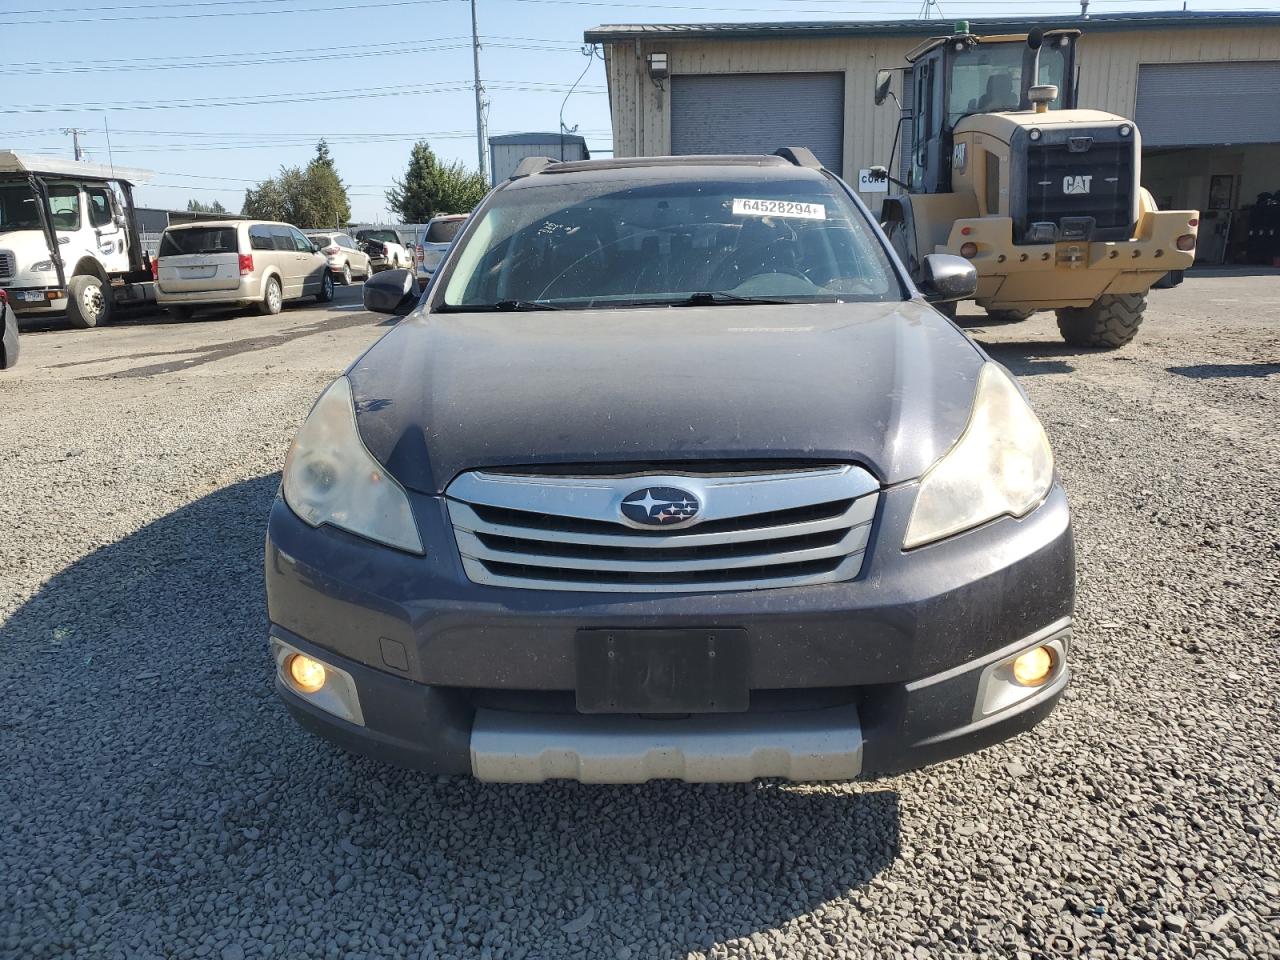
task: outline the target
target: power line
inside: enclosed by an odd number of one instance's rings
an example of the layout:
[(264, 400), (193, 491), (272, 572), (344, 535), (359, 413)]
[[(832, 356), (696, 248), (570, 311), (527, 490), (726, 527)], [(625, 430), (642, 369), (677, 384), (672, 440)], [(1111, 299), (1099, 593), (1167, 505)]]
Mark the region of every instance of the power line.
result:
[[(137, 15), (114, 17), (58, 18), (58, 24), (125, 22), (134, 23), (142, 21), (165, 20), (184, 20), (214, 18), (224, 18), (228, 16), (264, 16), (300, 13), (328, 13), (343, 14), (349, 12), (349, 5), (340, 6), (296, 8), (284, 10), (241, 10), (191, 14)], [(35, 25), (46, 26), (60, 11), (47, 11), (28, 10), (17, 12), (4, 12), (0, 16), (41, 13), (42, 18), (38, 20), (11, 21), (0, 24), (4, 26)], [(399, 7), (456, 2), (456, 0), (380, 0), (378, 10), (383, 10), (389, 7)], [(226, 0), (227, 3), (243, 3), (257, 7), (266, 2), (299, 2), (299, 0)], [(130, 7), (107, 7), (97, 8), (88, 7), (84, 8), (67, 8), (72, 11), (105, 10), (126, 10)]]
[[(255, 53), (219, 55), (223, 57), (237, 56), (241, 59), (165, 58), (150, 62), (136, 59), (128, 63), (106, 62), (101, 60), (79, 61), (50, 66), (39, 63), (0, 63), (0, 74), (41, 75), (75, 75), (91, 73), (151, 72), (186, 69), (212, 69), (247, 66), (259, 67), (280, 64), (306, 63), (310, 64), (327, 61), (344, 61), (389, 56), (401, 56), (469, 49), (469, 38), (449, 38), (450, 42), (426, 43), (420, 41), (402, 42), (394, 45), (403, 49), (345, 50), (339, 53), (332, 52), (332, 47), (292, 51), (275, 51), (283, 56), (268, 57)], [(538, 52), (569, 53), (568, 47), (497, 40), (483, 44), (490, 47)]]
[[(294, 8), (274, 10), (248, 9), (225, 10), (214, 13), (133, 15), (118, 17), (102, 17), (68, 18), (59, 16), (62, 12), (126, 10), (173, 6), (169, 4), (148, 4), (131, 6), (66, 8), (62, 11), (30, 10), (3, 12), (0, 16), (39, 15), (41, 19), (9, 21), (4, 26), (47, 25), (51, 17), (58, 16), (60, 24), (87, 23), (136, 22), (158, 20), (184, 20), (233, 16), (264, 16), (301, 13), (345, 13), (350, 7), (344, 6)], [(830, 8), (766, 7), (751, 8), (678, 4), (617, 3), (612, 0), (508, 0), (514, 2), (654, 11), (663, 10), (698, 11), (747, 14), (764, 13), (801, 13), (830, 14)], [(862, 5), (893, 7), (883, 12), (896, 16), (911, 16), (912, 10), (904, 0), (859, 0)], [(988, 8), (994, 6), (1025, 6), (1026, 0), (952, 0), (952, 6)], [(305, 0), (218, 0), (209, 3), (185, 4), (180, 6), (239, 5), (259, 7), (266, 2), (305, 2)], [(379, 4), (379, 9), (453, 2), (458, 0), (387, 0)], [(1096, 0), (1096, 2), (1119, 6), (1161, 3), (1167, 0)], [(848, 0), (777, 0), (777, 2), (822, 3), (847, 6)], [(1272, 9), (1265, 7), (1237, 8), (1241, 12)], [(1062, 0), (1062, 6), (1071, 6), (1070, 0)]]
[[(151, 101), (131, 101), (119, 103), (86, 102), (67, 104), (36, 104), (19, 107), (0, 107), (0, 115), (28, 114), (127, 111), (141, 111), (214, 107), (256, 106), (267, 104), (329, 102), (438, 94), (469, 90), (471, 85), (463, 83), (441, 83), (414, 88), (346, 94), (342, 93), (327, 93), (268, 95), (222, 99), (200, 98), (185, 100)], [(507, 81), (492, 81), (490, 86), (494, 89), (510, 92), (563, 93), (569, 88), (565, 85), (535, 82)], [(602, 94), (607, 91), (602, 87), (580, 88), (581, 92)]]
[(158, 63), (134, 62), (124, 64), (90, 61), (80, 65), (63, 65), (47, 67), (0, 64), (0, 74), (45, 75), (76, 74), (110, 72), (149, 72), (180, 69), (210, 69), (246, 66), (265, 66), (277, 64), (310, 63), (337, 60), (343, 61), (385, 56), (407, 55), (463, 49), (468, 45), (461, 43), (419, 45), (395, 50), (374, 50), (365, 52), (321, 53), (270, 58), (257, 57), (235, 60)]

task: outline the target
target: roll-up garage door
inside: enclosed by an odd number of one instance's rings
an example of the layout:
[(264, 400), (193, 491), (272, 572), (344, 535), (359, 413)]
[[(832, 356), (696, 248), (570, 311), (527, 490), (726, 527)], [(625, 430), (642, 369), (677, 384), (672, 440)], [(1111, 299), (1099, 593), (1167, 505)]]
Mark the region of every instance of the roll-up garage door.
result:
[(671, 151), (677, 155), (734, 153), (770, 154), (782, 146), (808, 146), (827, 168), (842, 174), (844, 98), (844, 75), (840, 73), (784, 73), (780, 74), (689, 75), (671, 77)]
[(1141, 64), (1139, 68), (1136, 118), (1144, 146), (1151, 147), (1267, 143), (1280, 143), (1280, 61), (1245, 61), (1154, 64)]

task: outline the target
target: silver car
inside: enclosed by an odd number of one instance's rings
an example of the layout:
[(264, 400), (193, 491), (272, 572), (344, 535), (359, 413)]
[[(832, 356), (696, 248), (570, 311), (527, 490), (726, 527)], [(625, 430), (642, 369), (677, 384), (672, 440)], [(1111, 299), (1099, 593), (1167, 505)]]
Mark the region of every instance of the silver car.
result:
[(350, 236), (342, 233), (306, 231), (306, 235), (313, 241), (326, 258), (330, 270), (338, 281), (344, 285), (350, 285), (356, 276), (365, 281), (373, 273), (370, 258)]
[(422, 251), (417, 272), (420, 280), (430, 279), (468, 218), (469, 214), (449, 214), (434, 217), (429, 221), (420, 238), (419, 245)]
[(254, 306), (263, 315), (279, 314), (284, 301), (313, 296), (322, 304), (334, 299), (334, 280), (326, 259), (300, 230), (283, 222), (247, 221), (208, 221), (169, 227), (162, 236), (157, 257), (156, 301), (176, 317), (186, 319), (199, 307)]

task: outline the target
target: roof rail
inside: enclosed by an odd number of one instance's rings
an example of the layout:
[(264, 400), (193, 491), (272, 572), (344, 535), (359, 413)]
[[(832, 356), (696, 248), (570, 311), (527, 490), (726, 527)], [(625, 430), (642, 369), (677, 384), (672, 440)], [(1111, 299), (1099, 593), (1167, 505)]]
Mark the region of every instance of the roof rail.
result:
[(552, 158), (543, 156), (529, 156), (522, 159), (510, 179), (516, 179), (536, 175), (540, 173), (548, 166), (559, 162)]
[(792, 147), (782, 147), (775, 151), (775, 155), (783, 158), (796, 166), (818, 170), (823, 169), (822, 164), (809, 148), (794, 146)]

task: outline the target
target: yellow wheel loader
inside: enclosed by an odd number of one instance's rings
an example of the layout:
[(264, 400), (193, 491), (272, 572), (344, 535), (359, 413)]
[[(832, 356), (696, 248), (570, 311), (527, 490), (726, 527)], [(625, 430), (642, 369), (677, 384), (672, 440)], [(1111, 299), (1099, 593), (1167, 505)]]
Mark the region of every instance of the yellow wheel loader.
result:
[[(1142, 320), (1148, 290), (1155, 284), (1173, 285), (1194, 260), (1198, 211), (1158, 211), (1150, 193), (1140, 185), (1141, 140), (1136, 123), (1120, 116), (1076, 107), (1075, 30), (1034, 30), (1026, 35), (979, 37), (960, 22), (954, 35), (927, 40), (906, 55), (910, 65), (910, 150), (905, 183), (880, 166), (874, 171), (905, 191), (885, 198), (881, 221), (899, 255), (917, 278), (925, 255), (945, 252), (970, 259), (979, 274), (975, 300), (996, 321), (1020, 320), (1040, 310), (1055, 310), (1063, 339), (1078, 347), (1115, 348), (1132, 341)], [(889, 98), (894, 71), (880, 70), (875, 84), (877, 105)]]

